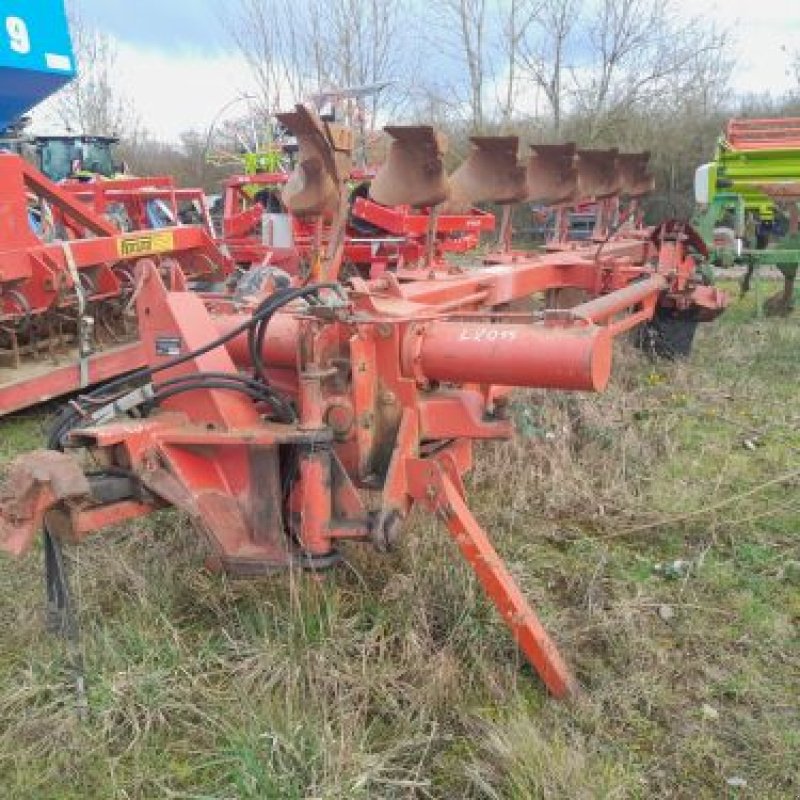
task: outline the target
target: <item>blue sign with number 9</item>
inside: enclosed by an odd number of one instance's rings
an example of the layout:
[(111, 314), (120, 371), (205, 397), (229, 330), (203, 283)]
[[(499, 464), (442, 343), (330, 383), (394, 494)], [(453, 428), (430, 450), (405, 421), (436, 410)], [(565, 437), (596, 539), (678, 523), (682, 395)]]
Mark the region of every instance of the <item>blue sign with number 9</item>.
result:
[(0, 129), (4, 128), (73, 78), (75, 74), (75, 64), (63, 0), (4, 0), (0, 5)]

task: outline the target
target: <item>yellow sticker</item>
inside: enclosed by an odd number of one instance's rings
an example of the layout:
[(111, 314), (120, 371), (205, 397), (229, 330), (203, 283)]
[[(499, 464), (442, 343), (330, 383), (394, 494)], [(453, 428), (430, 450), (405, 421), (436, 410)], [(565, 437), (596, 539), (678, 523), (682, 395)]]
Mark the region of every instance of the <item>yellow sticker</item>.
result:
[(117, 240), (118, 253), (120, 257), (140, 256), (171, 251), (175, 249), (174, 235), (171, 231), (149, 234), (124, 237)]

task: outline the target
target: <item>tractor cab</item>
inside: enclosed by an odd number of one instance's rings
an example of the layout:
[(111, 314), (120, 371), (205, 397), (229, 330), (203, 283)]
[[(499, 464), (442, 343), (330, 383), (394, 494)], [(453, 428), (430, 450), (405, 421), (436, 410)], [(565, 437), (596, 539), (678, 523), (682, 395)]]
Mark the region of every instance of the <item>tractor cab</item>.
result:
[(68, 179), (87, 181), (100, 177), (112, 178), (124, 171), (124, 167), (115, 161), (114, 152), (119, 140), (115, 137), (93, 136), (59, 135), (55, 136), (35, 136), (34, 141), (37, 157), (37, 166), (47, 177), (56, 182)]

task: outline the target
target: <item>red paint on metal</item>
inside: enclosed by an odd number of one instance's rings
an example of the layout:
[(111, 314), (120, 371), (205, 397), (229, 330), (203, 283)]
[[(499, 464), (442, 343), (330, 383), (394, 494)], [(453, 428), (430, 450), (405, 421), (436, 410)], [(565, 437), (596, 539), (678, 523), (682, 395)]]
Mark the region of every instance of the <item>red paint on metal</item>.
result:
[(514, 638), (549, 690), (556, 698), (568, 698), (578, 694), (578, 685), (556, 647), (483, 530), (464, 502), (463, 495), (438, 459), (410, 461), (408, 467), (412, 493), (422, 502), (440, 515), (452, 537), (511, 632)]
[(0, 492), (0, 549), (14, 556), (18, 556), (28, 551), (47, 511), (58, 503), (87, 501), (90, 491), (90, 487), (79, 463), (63, 453), (47, 450), (37, 450), (16, 458), (8, 465), (6, 478)]
[(606, 328), (597, 326), (537, 327), (531, 325), (445, 322), (434, 321), (412, 330), (404, 340), (403, 362), (406, 375), (419, 374), (428, 380), (460, 384), (467, 382), (558, 389), (601, 391), (609, 380), (611, 364), (611, 336)]
[(800, 118), (754, 118), (752, 119), (731, 119), (727, 125), (726, 140), (733, 150), (800, 149)]
[[(213, 256), (201, 231), (172, 230), (175, 246), (167, 265), (136, 257), (137, 312), (145, 361), (163, 369), (152, 377), (156, 388), (182, 375), (192, 378), (191, 390), (168, 397), (145, 418), (120, 420), (72, 432), (71, 444), (89, 449), (101, 464), (123, 468), (142, 489), (141, 499), (85, 508), (77, 495), (45, 489), (28, 492), (25, 506), (0, 503), (0, 522), (10, 531), (21, 516), (27, 528), (19, 543), (8, 533), (9, 550), (20, 551), (41, 514), (57, 503), (72, 502), (73, 537), (81, 538), (92, 525), (99, 527), (170, 505), (184, 510), (211, 547), (210, 564), (239, 575), (257, 574), (297, 564), (319, 569), (335, 561), (338, 539), (369, 540), (382, 550), (394, 542), (415, 503), (439, 515), (522, 650), (554, 696), (571, 697), (578, 689), (554, 644), (466, 504), (463, 477), (472, 464), (472, 440), (510, 436), (505, 397), (510, 386), (602, 390), (609, 378), (613, 336), (650, 317), (659, 302), (683, 309), (698, 302), (709, 316), (724, 308), (724, 297), (703, 290), (695, 275), (691, 231), (681, 226), (662, 226), (647, 236), (528, 257), (481, 269), (412, 269), (370, 280), (355, 278), (344, 297), (321, 292), (316, 303), (299, 302), (281, 309), (269, 320), (261, 355), (268, 383), (254, 367), (246, 333), (203, 353), (209, 343), (250, 320), (262, 297), (201, 296), (190, 292), (176, 255)], [(514, 305), (536, 293), (551, 293), (576, 288), (590, 299), (570, 309), (519, 313)], [(71, 245), (79, 266), (119, 257), (120, 236), (103, 236)], [(396, 219), (426, 218), (422, 236), (408, 236), (431, 263), (435, 213), (419, 215), (390, 208)], [(326, 244), (334, 264), (342, 253), (341, 242), (331, 233), (325, 242), (321, 215), (305, 252), (319, 253)], [(232, 381), (242, 374), (258, 396), (202, 384), (211, 372)], [(296, 421), (271, 413), (267, 390), (283, 392), (282, 404), (294, 403)], [(295, 185), (297, 204), (328, 201), (325, 185), (311, 198), (311, 182)], [(64, 261), (40, 243), (40, 248), (64, 275)], [(30, 267), (30, 247), (20, 261)], [(361, 490), (372, 492), (368, 505)]]
[[(0, 415), (20, 410), (52, 399), (78, 389), (81, 384), (78, 364), (72, 358), (73, 363), (61, 366), (51, 365), (49, 369), (44, 364), (40, 374), (19, 378), (16, 374), (12, 383), (0, 384)], [(145, 366), (147, 362), (143, 346), (137, 341), (89, 357), (88, 362), (89, 385), (98, 384)]]
[[(168, 197), (176, 216), (179, 201), (198, 201), (198, 190), (177, 190), (169, 179), (134, 179), (83, 184), (55, 185), (20, 157), (0, 153), (0, 182), (4, 188), (0, 202), (0, 323), (4, 336), (3, 366), (0, 370), (0, 415), (55, 397), (133, 370), (144, 364), (137, 344), (124, 345), (133, 338), (126, 325), (123, 308), (136, 288), (133, 275), (136, 263), (143, 258), (157, 259), (166, 274), (175, 266), (195, 278), (221, 280), (231, 272), (234, 264), (220, 253), (207, 231), (199, 227), (177, 227), (121, 234), (103, 214), (112, 203), (128, 204), (136, 224), (144, 225), (145, 204), (151, 197)], [(39, 216), (40, 233), (31, 220), (34, 210)]]

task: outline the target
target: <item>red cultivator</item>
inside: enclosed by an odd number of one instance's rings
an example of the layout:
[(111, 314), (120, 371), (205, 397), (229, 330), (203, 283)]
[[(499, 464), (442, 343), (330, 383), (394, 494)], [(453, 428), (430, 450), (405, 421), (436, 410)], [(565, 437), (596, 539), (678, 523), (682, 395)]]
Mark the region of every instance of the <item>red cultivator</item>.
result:
[(106, 218), (73, 196), (93, 193), (108, 200), (111, 192), (124, 191), (111, 182), (68, 189), (53, 183), (19, 157), (0, 154), (0, 185), (4, 186), (0, 216), (0, 415), (106, 380), (142, 366), (145, 357), (125, 313), (136, 288), (131, 265), (147, 255), (166, 268), (177, 262), (194, 279), (217, 280), (231, 272), (232, 262), (222, 256), (206, 232), (200, 227), (183, 227), (124, 234)]
[(151, 230), (183, 224), (201, 225), (212, 236), (214, 231), (203, 190), (196, 188), (178, 188), (170, 176), (115, 178), (111, 180), (98, 179), (87, 182), (72, 180), (59, 185), (69, 194), (92, 208), (95, 214), (108, 217), (119, 231)]
[[(0, 504), (0, 547), (16, 555), (27, 552), (39, 527), (45, 526), (49, 600), (66, 625), (70, 605), (59, 549), (61, 542), (77, 542), (107, 526), (173, 506), (184, 510), (210, 545), (209, 564), (237, 575), (256, 575), (294, 566), (321, 571), (338, 563), (342, 541), (367, 542), (382, 550), (396, 542), (411, 508), (418, 504), (440, 517), (524, 652), (554, 696), (565, 697), (577, 690), (575, 680), (466, 502), (463, 477), (471, 465), (472, 441), (510, 437), (507, 400), (510, 386), (601, 391), (610, 377), (613, 337), (653, 317), (657, 304), (698, 309), (710, 319), (724, 308), (724, 296), (696, 282), (690, 239), (682, 228), (665, 226), (652, 236), (639, 238), (637, 259), (591, 250), (548, 254), (509, 264), (464, 271), (433, 271), (403, 284), (392, 273), (373, 280), (353, 278), (348, 289), (332, 281), (276, 289), (269, 270), (255, 270), (236, 297), (192, 293), (176, 259), (158, 269), (150, 257), (138, 259), (133, 279), (144, 369), (79, 398), (59, 416), (50, 445), (67, 453), (43, 451), (27, 454), (11, 464)], [(329, 189), (342, 177), (338, 166), (328, 163), (329, 184), (307, 165), (293, 185), (294, 206), (341, 214), (340, 197)], [(43, 258), (73, 258), (77, 265), (105, 263), (108, 253), (90, 258), (83, 248), (113, 249), (117, 258), (137, 239), (109, 236), (72, 245), (43, 247)], [(570, 309), (528, 313), (507, 311), (517, 300), (563, 288), (580, 288), (590, 299)], [(435, 206), (448, 196), (448, 185), (432, 193), (413, 183), (393, 187), (398, 203), (413, 196)], [(190, 256), (204, 254), (199, 231), (170, 231), (176, 250)], [(341, 250), (332, 234), (318, 273), (337, 274)], [(85, 473), (78, 456), (86, 449), (94, 470)], [(378, 197), (389, 190), (376, 178), (373, 188)]]

